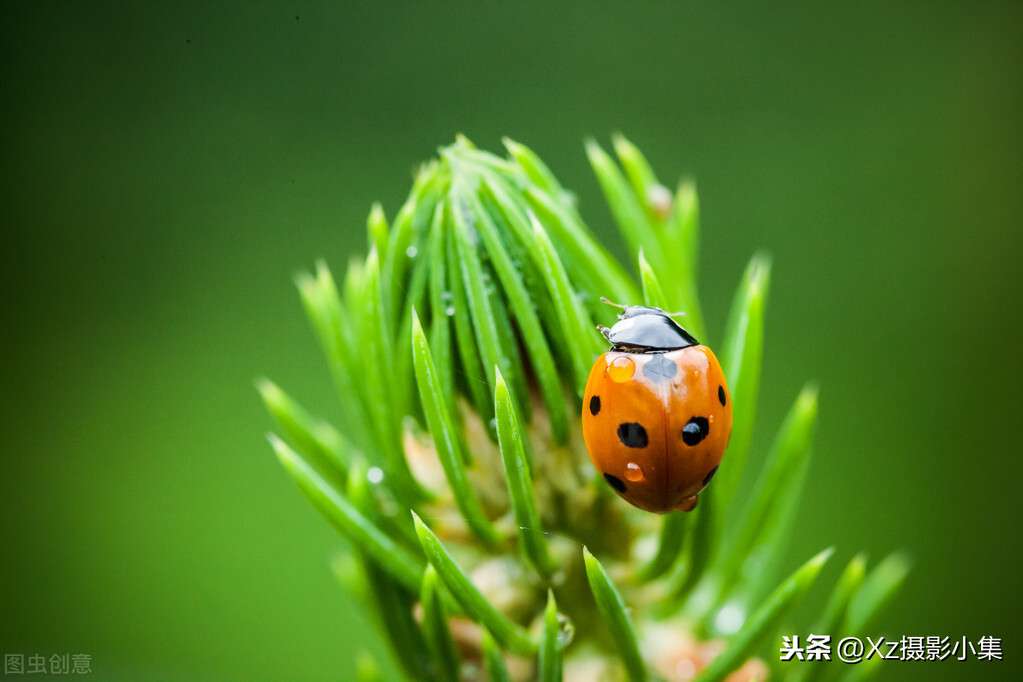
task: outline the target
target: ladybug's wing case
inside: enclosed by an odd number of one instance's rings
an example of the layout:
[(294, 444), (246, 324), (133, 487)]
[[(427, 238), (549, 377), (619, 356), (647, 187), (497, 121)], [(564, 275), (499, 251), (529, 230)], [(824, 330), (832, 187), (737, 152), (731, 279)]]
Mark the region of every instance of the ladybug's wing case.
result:
[(584, 439), (593, 464), (613, 488), (633, 504), (648, 511), (663, 512), (671, 508), (668, 486), (669, 478), (666, 435), (667, 393), (656, 387), (644, 373), (647, 362), (657, 356), (615, 352), (609, 352), (598, 358), (591, 371), (584, 394), (582, 417)]
[(695, 506), (696, 496), (714, 475), (728, 442), (732, 423), (730, 398), (720, 366), (712, 351), (705, 346), (693, 346), (670, 352), (643, 354), (611, 351), (601, 356), (594, 364), (585, 389), (582, 414), (583, 434), (591, 460), (611, 486), (631, 503), (647, 511), (664, 512), (674, 509), (689, 510)]
[(669, 398), (667, 433), (670, 491), (675, 506), (685, 506), (686, 499), (699, 493), (710, 481), (717, 469), (728, 443), (732, 425), (732, 407), (723, 372), (713, 351), (701, 345), (666, 354), (677, 364), (678, 369)]

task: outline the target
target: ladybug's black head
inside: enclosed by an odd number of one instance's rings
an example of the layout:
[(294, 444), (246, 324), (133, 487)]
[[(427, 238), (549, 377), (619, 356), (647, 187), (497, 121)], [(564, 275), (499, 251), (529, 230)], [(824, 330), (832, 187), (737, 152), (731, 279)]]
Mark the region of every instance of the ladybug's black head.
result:
[(611, 328), (599, 327), (600, 331), (612, 345), (614, 350), (644, 353), (662, 352), (679, 349), (700, 344), (697, 340), (684, 329), (667, 313), (660, 308), (643, 306), (625, 306), (617, 321)]

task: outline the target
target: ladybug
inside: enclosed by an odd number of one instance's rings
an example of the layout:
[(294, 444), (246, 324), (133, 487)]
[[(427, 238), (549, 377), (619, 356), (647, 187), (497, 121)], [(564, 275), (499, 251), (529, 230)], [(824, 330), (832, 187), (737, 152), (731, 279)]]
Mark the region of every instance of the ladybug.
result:
[(729, 439), (732, 426), (732, 405), (722, 368), (711, 349), (701, 344), (661, 308), (642, 306), (616, 306), (623, 309), (612, 328), (597, 326), (612, 347), (595, 361), (585, 388), (582, 410), (583, 436), (592, 462), (610, 486), (629, 503), (648, 511), (662, 513), (674, 510), (690, 511), (696, 507), (699, 493), (709, 484), (718, 468)]

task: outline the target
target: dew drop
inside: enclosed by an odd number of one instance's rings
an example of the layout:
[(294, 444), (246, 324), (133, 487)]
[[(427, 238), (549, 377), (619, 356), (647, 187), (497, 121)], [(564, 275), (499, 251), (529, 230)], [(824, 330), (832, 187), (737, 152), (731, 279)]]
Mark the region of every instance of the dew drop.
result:
[(635, 364), (633, 360), (625, 355), (620, 355), (611, 360), (606, 371), (611, 380), (617, 383), (622, 383), (631, 379), (635, 372)]
[(450, 317), (454, 316), (455, 312), (455, 307), (450, 305), (445, 308), (445, 314), (449, 317)]
[(374, 466), (369, 468), (367, 472), (367, 480), (372, 484), (378, 484), (382, 482), (384, 478), (384, 473), (382, 469), (378, 467)]
[(746, 614), (742, 607), (734, 603), (730, 603), (721, 608), (714, 620), (714, 624), (719, 631), (724, 634), (729, 635), (738, 631), (744, 623)]
[(418, 248), (414, 245), (410, 245), (405, 252), (408, 258), (412, 259), (417, 257), (418, 253)]
[(626, 465), (624, 476), (629, 482), (641, 482), (645, 480), (645, 475), (641, 467), (635, 463), (631, 462)]

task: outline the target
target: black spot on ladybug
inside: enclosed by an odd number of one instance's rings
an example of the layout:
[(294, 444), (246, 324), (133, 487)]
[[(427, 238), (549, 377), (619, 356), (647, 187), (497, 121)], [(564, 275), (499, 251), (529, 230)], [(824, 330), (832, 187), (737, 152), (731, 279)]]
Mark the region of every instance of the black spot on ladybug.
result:
[(601, 406), (601, 401), (598, 395), (593, 395), (589, 402), (589, 408), (591, 415), (596, 416), (600, 412)]
[(726, 405), (726, 395), (723, 386), (719, 385), (718, 390), (718, 398), (721, 405), (724, 406)]
[(654, 354), (644, 366), (643, 371), (644, 375), (653, 381), (658, 382), (668, 380), (674, 377), (677, 372), (677, 367), (675, 363), (669, 359), (663, 354)]
[(648, 437), (645, 429), (640, 423), (621, 423), (618, 427), (617, 433), (621, 442), (628, 447), (633, 448), (643, 448), (647, 446), (648, 442)]
[(682, 439), (685, 444), (690, 446), (694, 446), (701, 442), (709, 433), (709, 425), (708, 421), (705, 417), (699, 416), (690, 419), (682, 430)]
[(702, 485), (707, 486), (718, 470), (718, 466), (714, 466), (708, 473), (703, 480)]
[(626, 485), (622, 480), (608, 473), (604, 473), (603, 476), (607, 483), (619, 493), (624, 493), (626, 489)]

